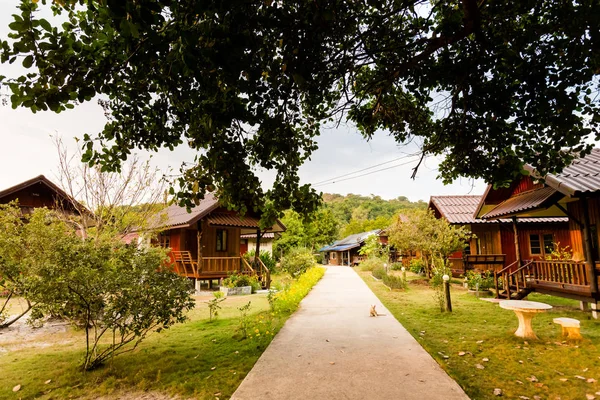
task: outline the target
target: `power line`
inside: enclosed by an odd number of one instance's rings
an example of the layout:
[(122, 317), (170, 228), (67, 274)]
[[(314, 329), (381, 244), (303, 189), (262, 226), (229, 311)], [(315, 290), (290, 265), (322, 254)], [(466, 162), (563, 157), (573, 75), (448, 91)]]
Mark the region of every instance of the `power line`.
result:
[(351, 175), (352, 175), (365, 171), (384, 165), (407, 158), (408, 157), (413, 157), (419, 154), (416, 153), (414, 154), (410, 154), (406, 155), (381, 163), (368, 167), (355, 171), (338, 176), (321, 181), (314, 183), (310, 184), (314, 186), (319, 185), (341, 178)]
[(397, 165), (396, 165), (369, 172), (367, 173), (356, 176), (346, 178), (326, 183), (316, 184), (312, 185), (315, 186), (322, 186), (341, 182), (362, 177), (373, 174), (379, 172), (395, 168), (409, 164), (415, 161), (416, 160), (411, 160)]

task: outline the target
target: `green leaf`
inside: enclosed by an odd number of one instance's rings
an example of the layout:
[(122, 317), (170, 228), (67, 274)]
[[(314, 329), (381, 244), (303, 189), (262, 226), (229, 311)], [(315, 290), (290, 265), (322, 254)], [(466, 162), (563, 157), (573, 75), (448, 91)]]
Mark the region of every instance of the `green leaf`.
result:
[(24, 68), (29, 68), (33, 65), (33, 61), (34, 61), (33, 55), (29, 55), (27, 56), (26, 56), (22, 63)]

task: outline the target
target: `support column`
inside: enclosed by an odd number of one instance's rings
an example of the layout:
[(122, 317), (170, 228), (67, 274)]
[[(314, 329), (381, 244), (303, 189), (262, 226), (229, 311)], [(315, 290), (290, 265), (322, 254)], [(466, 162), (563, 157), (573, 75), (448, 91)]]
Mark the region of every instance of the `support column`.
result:
[(261, 234), (261, 230), (259, 229), (257, 229), (256, 234), (256, 244), (255, 257), (254, 264), (258, 266), (259, 262), (258, 260), (260, 255), (260, 246)]
[(581, 311), (587, 311), (588, 309), (588, 303), (583, 301), (580, 301), (580, 303), (579, 307)]
[(590, 226), (590, 222), (588, 204), (588, 199), (584, 197), (580, 199), (580, 201), (583, 217), (583, 234), (586, 263), (586, 270), (590, 283), (590, 287), (592, 294), (598, 293), (597, 279), (595, 269), (595, 261), (592, 249), (592, 242)]
[(513, 231), (514, 235), (514, 242), (515, 250), (517, 265), (519, 268), (521, 265), (521, 258), (519, 242), (519, 238), (517, 226), (517, 219), (514, 215), (512, 218)]
[(350, 250), (348, 250), (348, 266), (351, 266), (351, 261)]
[(595, 302), (591, 303), (590, 302), (590, 307), (592, 311), (592, 315), (594, 319), (598, 319), (598, 311), (600, 311), (600, 308), (599, 308), (597, 303)]

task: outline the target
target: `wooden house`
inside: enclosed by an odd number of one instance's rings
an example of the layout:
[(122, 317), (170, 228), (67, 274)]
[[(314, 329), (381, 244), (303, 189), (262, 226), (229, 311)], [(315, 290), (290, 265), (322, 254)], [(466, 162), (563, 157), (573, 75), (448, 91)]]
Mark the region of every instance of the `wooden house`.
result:
[[(250, 251), (256, 251), (257, 243), (257, 236), (256, 232), (251, 234), (242, 234), (240, 237), (240, 251), (242, 255)], [(267, 232), (262, 234), (260, 238), (260, 252), (267, 252), (271, 254), (273, 253), (273, 245), (276, 238), (278, 234), (271, 232)]]
[(346, 265), (350, 266), (357, 265), (366, 257), (358, 253), (368, 238), (373, 235), (377, 235), (381, 244), (387, 244), (387, 234), (381, 229), (374, 230), (351, 235), (350, 235), (318, 250), (319, 252), (323, 253), (324, 257), (323, 263), (327, 265)]
[(572, 247), (572, 260), (546, 260), (530, 257), (530, 252), (545, 253), (549, 247), (550, 237), (548, 232), (544, 230), (537, 232), (520, 232), (516, 264), (511, 268), (506, 268), (498, 273), (498, 278), (502, 277), (507, 284), (499, 294), (505, 297), (521, 298), (534, 291), (578, 299), (586, 303), (591, 303), (594, 309), (599, 298), (598, 287), (599, 264), (598, 260), (600, 212), (600, 149), (594, 149), (590, 155), (577, 159), (561, 173), (541, 176), (530, 166), (524, 166), (529, 174), (521, 177), (508, 188), (494, 189), (490, 186), (486, 192), (476, 213), (476, 217), (489, 220), (504, 218), (568, 218), (568, 233), (555, 236), (555, 240)]
[[(211, 285), (213, 280), (224, 278), (233, 273), (242, 273), (257, 274), (264, 287), (270, 287), (270, 274), (268, 270), (260, 260), (256, 260), (257, 264), (248, 263), (242, 256), (242, 236), (247, 234), (262, 235), (269, 233), (283, 232), (286, 228), (279, 220), (267, 230), (261, 231), (259, 224), (260, 218), (257, 214), (249, 213), (243, 216), (222, 206), (217, 197), (209, 193), (200, 203), (189, 212), (183, 207), (171, 205), (158, 215), (152, 226), (153, 230), (159, 231), (156, 243), (169, 249), (176, 272), (195, 280), (199, 288), (199, 281), (208, 281)], [(260, 248), (260, 240), (255, 247)]]
[(43, 175), (40, 175), (33, 178), (8, 188), (0, 191), (0, 204), (7, 204), (16, 200), (23, 214), (30, 214), (34, 209), (43, 207), (65, 213), (69, 215), (85, 217), (90, 216), (91, 212), (85, 207), (74, 199), (70, 197), (67, 193)]
[[(564, 217), (511, 218), (491, 219), (476, 218), (476, 214), (483, 206), (484, 201), (493, 189), (489, 188), (484, 196), (476, 195), (432, 196), (429, 203), (429, 207), (437, 218), (445, 218), (451, 225), (466, 226), (474, 235), (471, 241), (466, 244), (465, 250), (454, 253), (450, 258), (451, 268), (455, 274), (464, 273), (469, 269), (475, 268), (481, 270), (500, 270), (509, 265), (516, 267), (516, 259), (541, 260), (558, 245), (561, 247), (570, 246), (569, 227), (568, 218)], [(515, 247), (515, 237), (519, 239)]]

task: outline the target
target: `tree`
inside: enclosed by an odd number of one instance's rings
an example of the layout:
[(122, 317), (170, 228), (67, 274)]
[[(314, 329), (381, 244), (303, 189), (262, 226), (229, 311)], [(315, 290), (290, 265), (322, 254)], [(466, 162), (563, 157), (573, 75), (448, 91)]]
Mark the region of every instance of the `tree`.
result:
[[(317, 147), (314, 140), (323, 122), (347, 117), (355, 123), (368, 140), (380, 129), (387, 130), (401, 144), (415, 139), (422, 143), (422, 155), (444, 155), (439, 175), (448, 183), (460, 176), (481, 178), (502, 185), (521, 172), (524, 161), (536, 167), (541, 175), (562, 169), (573, 157), (573, 151), (591, 151), (584, 140), (598, 134), (600, 115), (598, 90), (600, 5), (594, 1), (523, 0), (509, 4), (475, 0), (347, 1), (343, 0), (293, 1), (234, 0), (226, 2), (167, 1), (161, 0), (102, 2), (95, 0), (20, 0), (20, 14), (14, 16), (10, 40), (2, 40), (0, 62), (20, 62), (30, 73), (0, 79), (10, 90), (12, 106), (59, 112), (99, 96), (109, 120), (98, 136), (84, 135), (84, 161), (116, 171), (134, 148), (172, 148), (185, 142), (198, 152), (194, 163), (183, 167), (176, 199), (183, 205), (191, 206), (208, 191), (217, 190), (222, 201), (241, 210), (263, 209), (266, 227), (281, 210), (292, 208), (303, 215), (318, 208), (318, 194), (309, 186), (299, 184), (298, 169)], [(264, 192), (252, 167), (277, 171), (274, 187)], [(39, 16), (38, 9), (50, 9), (67, 21), (55, 25)]]
[(332, 242), (336, 237), (338, 233), (338, 224), (332, 212), (327, 209), (321, 208), (307, 217), (303, 217), (293, 210), (286, 210), (284, 216), (281, 220), (286, 227), (286, 231), (282, 233), (280, 238), (275, 241), (273, 254), (281, 256), (287, 254), (290, 250), (300, 247), (305, 247), (313, 251), (324, 245)]
[(150, 224), (156, 219), (158, 214), (166, 205), (167, 184), (163, 174), (156, 168), (152, 167), (149, 160), (144, 161), (134, 155), (123, 165), (119, 173), (102, 170), (99, 166), (90, 166), (80, 162), (82, 155), (81, 151), (70, 154), (61, 137), (57, 135), (54, 140), (59, 159), (58, 172), (59, 182), (69, 196), (80, 201), (71, 203), (77, 210), (81, 218), (65, 213), (63, 217), (78, 228), (86, 237), (90, 235), (97, 240), (101, 236), (110, 237), (122, 237), (134, 231), (139, 231), (150, 228)]
[(403, 215), (403, 218), (396, 218), (393, 224), (388, 230), (388, 237), (389, 243), (397, 249), (416, 252), (420, 252), (425, 262), (429, 273), (436, 257), (444, 266), (447, 259), (452, 253), (464, 249), (473, 234), (464, 226), (459, 227), (451, 225), (444, 219), (435, 218), (432, 210), (418, 210)]
[[(83, 238), (77, 235), (77, 230), (58, 213), (42, 208), (35, 209), (31, 215), (23, 216), (16, 205), (2, 205), (0, 209), (0, 267), (1, 285), (12, 295), (24, 296), (33, 321), (38, 320), (47, 315), (61, 317), (84, 329), (86, 334), (86, 352), (82, 366), (86, 370), (95, 369), (111, 357), (133, 350), (152, 331), (160, 331), (185, 320), (185, 312), (193, 307), (192, 289), (187, 279), (163, 267), (168, 260), (163, 250), (158, 248), (142, 249), (123, 244), (117, 237)], [(7, 322), (0, 321), (0, 328), (15, 322), (14, 318)]]

